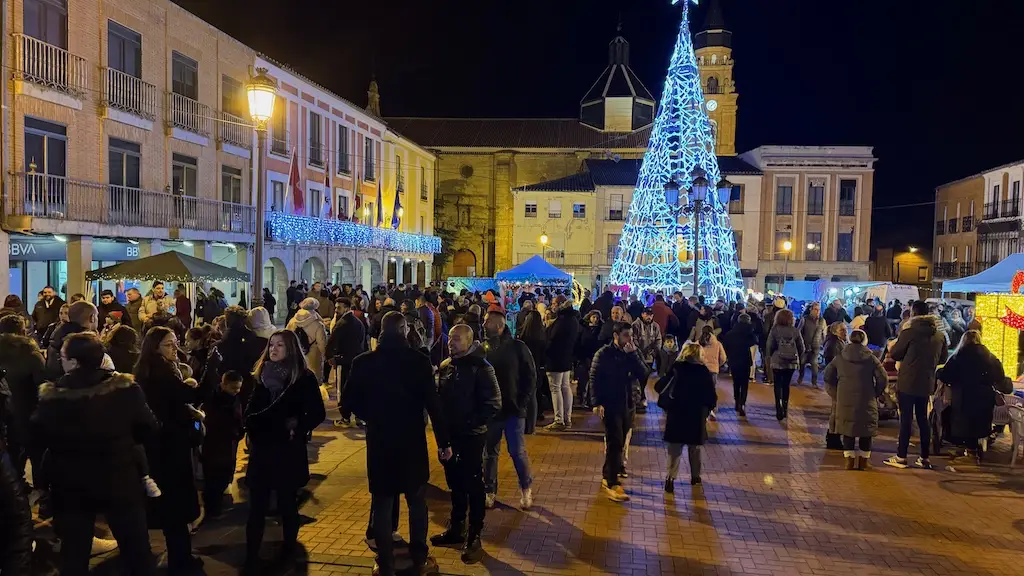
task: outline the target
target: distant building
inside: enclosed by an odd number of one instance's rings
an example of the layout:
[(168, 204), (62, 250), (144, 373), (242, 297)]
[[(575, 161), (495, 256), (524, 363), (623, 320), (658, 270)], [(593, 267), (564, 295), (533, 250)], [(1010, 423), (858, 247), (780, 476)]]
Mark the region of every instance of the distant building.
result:
[[(977, 174), (939, 186), (935, 190), (935, 220), (933, 241), (931, 253), (933, 260), (933, 279), (938, 283), (950, 279), (956, 279), (972, 275), (986, 269), (991, 263), (982, 259), (977, 249), (979, 229), (985, 205), (985, 178), (983, 174)], [(991, 224), (987, 224), (985, 229), (992, 229)]]
[(871, 280), (900, 284), (924, 286), (930, 285), (932, 278), (932, 270), (930, 254), (927, 250), (915, 246), (897, 249), (891, 248), (880, 248), (876, 250), (876, 258), (874, 264), (874, 271)]

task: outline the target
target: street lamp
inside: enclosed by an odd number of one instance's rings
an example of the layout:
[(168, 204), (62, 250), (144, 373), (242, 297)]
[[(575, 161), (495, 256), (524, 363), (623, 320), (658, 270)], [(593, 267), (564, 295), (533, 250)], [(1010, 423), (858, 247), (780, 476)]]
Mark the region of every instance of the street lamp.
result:
[(793, 245), (791, 241), (787, 240), (783, 242), (783, 250), (785, 254), (784, 269), (784, 273), (782, 281), (780, 287), (780, 293), (784, 293), (785, 283), (788, 277), (788, 263), (790, 255)]
[(702, 169), (698, 168), (691, 173), (692, 179), (690, 192), (690, 196), (693, 201), (694, 242), (693, 243), (693, 296), (699, 296), (699, 281), (698, 274), (700, 254), (700, 244), (699, 246), (701, 213), (703, 207), (703, 203), (706, 199), (709, 185), (709, 182), (705, 176), (705, 172)]
[(916, 253), (918, 250), (919, 249), (915, 246), (909, 246), (909, 252), (912, 253)]
[(546, 248), (549, 242), (549, 238), (546, 233), (542, 233), (539, 238), (539, 240), (542, 246), (542, 258), (546, 260)]
[(263, 305), (263, 251), (265, 239), (266, 195), (264, 184), (264, 151), (267, 128), (267, 123), (273, 116), (277, 87), (276, 82), (269, 77), (265, 68), (257, 68), (246, 87), (250, 114), (256, 131), (257, 141), (257, 179), (256, 222), (254, 256), (253, 286), (251, 298), (253, 308)]

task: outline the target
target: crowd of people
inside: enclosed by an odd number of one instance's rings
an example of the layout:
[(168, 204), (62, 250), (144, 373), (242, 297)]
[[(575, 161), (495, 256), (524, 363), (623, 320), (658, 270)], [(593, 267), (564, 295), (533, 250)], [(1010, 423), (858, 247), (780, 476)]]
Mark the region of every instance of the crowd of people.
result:
[[(787, 421), (791, 383), (822, 386), (832, 401), (826, 446), (843, 451), (847, 469), (870, 469), (871, 441), (878, 428), (880, 397), (893, 388), (901, 424), (897, 453), (884, 463), (905, 469), (913, 421), (918, 423), (921, 455), (915, 465), (930, 468), (927, 406), (939, 376), (952, 395), (947, 437), (980, 455), (978, 440), (991, 433), (991, 405), (1008, 384), (998, 361), (985, 348), (969, 309), (914, 303), (865, 303), (850, 310), (837, 300), (823, 310), (816, 301), (800, 307), (784, 298), (712, 303), (680, 292), (619, 299), (610, 291), (574, 303), (568, 291), (538, 287), (521, 290), (518, 313), (511, 320), (494, 295), (401, 284), (365, 292), (362, 286), (292, 283), (286, 292), (286, 329), (274, 326), (274, 297), (265, 290), (263, 307), (228, 306), (215, 288), (192, 303), (181, 288), (169, 296), (157, 281), (145, 296), (131, 289), (123, 305), (109, 292), (101, 292), (98, 306), (75, 294), (66, 305), (47, 287), (30, 315), (15, 295), (0, 310), (0, 365), (7, 388), (0, 390), (0, 480), (10, 495), (13, 540), (0, 564), (3, 573), (20, 574), (30, 560), (32, 535), (28, 493), (34, 490), (40, 518), (52, 517), (60, 543), (60, 573), (87, 573), (97, 515), (103, 517), (117, 542), (125, 573), (149, 574), (154, 568), (147, 528), (162, 529), (171, 573), (188, 573), (202, 566), (190, 543), (199, 518), (215, 523), (225, 511), (224, 493), (235, 477), (240, 442), (248, 453), (244, 482), (248, 503), (245, 570), (258, 571), (266, 517), (274, 494), (284, 533), (281, 561), (288, 562), (297, 552), (300, 493), (310, 480), (306, 445), (326, 417), (326, 404), (333, 393), (340, 413), (334, 425), (365, 427), (371, 510), (365, 538), (377, 555), (377, 574), (394, 575), (399, 496), (405, 496), (410, 520), (409, 556), (421, 574), (437, 570), (428, 545), (460, 547), (464, 563), (479, 562), (486, 511), (497, 504), (497, 463), (503, 438), (516, 472), (522, 510), (534, 505), (533, 480), (525, 435), (573, 429), (574, 410), (593, 410), (604, 427), (605, 453), (601, 484), (608, 500), (629, 501), (625, 485), (635, 414), (646, 412), (650, 377), (665, 417), (663, 436), (669, 456), (664, 491), (672, 494), (686, 446), (692, 485), (701, 485), (702, 450), (710, 423), (720, 416), (717, 386), (721, 373), (731, 374), (735, 417), (745, 419), (749, 386), (758, 379), (774, 388), (774, 417)], [(451, 511), (446, 530), (427, 539), (428, 417), (450, 491)]]

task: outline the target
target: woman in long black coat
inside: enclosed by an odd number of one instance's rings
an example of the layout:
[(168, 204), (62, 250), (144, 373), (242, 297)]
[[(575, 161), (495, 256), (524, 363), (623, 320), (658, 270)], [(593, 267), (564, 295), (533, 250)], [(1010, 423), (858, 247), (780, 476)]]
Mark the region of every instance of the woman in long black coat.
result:
[(540, 313), (532, 309), (527, 311), (523, 318), (522, 326), (517, 330), (517, 338), (527, 345), (533, 357), (536, 370), (537, 385), (528, 402), (525, 429), (525, 434), (534, 434), (537, 420), (542, 418), (543, 413), (551, 404), (549, 387), (547, 385), (547, 376), (544, 368), (546, 359), (547, 339)]
[(245, 416), (250, 454), (246, 480), (250, 490), (250, 512), (246, 529), (247, 558), (246, 566), (250, 571), (259, 565), (259, 554), (271, 492), (276, 490), (278, 507), (284, 531), (283, 559), (288, 560), (296, 551), (299, 522), (297, 492), (309, 482), (309, 465), (306, 446), (313, 430), (324, 421), (326, 415), (316, 376), (308, 369), (295, 332), (280, 329), (273, 334), (253, 373), (256, 385)]
[(707, 439), (706, 423), (711, 410), (718, 404), (714, 380), (708, 368), (702, 362), (702, 347), (697, 343), (691, 342), (684, 345), (679, 358), (672, 367), (669, 373), (657, 382), (655, 389), (659, 394), (659, 406), (666, 410), (666, 421), (663, 440), (668, 443), (669, 463), (665, 491), (671, 494), (674, 490), (674, 481), (677, 474), (683, 446), (687, 446), (692, 485), (700, 484), (701, 456), (700, 448)]
[(145, 394), (147, 403), (161, 425), (160, 432), (144, 446), (150, 469), (150, 475), (160, 488), (162, 493), (151, 510), (150, 525), (162, 529), (167, 544), (168, 568), (171, 573), (187, 573), (198, 570), (203, 562), (191, 552), (190, 525), (200, 514), (199, 500), (193, 472), (192, 453), (194, 446), (194, 426), (200, 416), (193, 405), (199, 401), (193, 379), (187, 385), (178, 367), (177, 356), (178, 348), (177, 337), (171, 329), (157, 326), (150, 329), (143, 340), (138, 363), (135, 369), (135, 379)]
[(951, 402), (944, 423), (948, 425), (947, 433), (952, 441), (962, 445), (981, 456), (978, 440), (987, 437), (992, 431), (992, 420), (995, 403), (996, 388), (1003, 384), (1005, 376), (1001, 361), (981, 343), (981, 333), (973, 330), (963, 334), (960, 348), (937, 373), (937, 377), (951, 388)]

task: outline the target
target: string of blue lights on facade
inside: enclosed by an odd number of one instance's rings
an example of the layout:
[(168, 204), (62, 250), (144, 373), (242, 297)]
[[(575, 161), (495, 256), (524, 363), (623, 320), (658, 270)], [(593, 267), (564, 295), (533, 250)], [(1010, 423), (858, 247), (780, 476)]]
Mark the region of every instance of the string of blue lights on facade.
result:
[[(699, 251), (698, 280), (700, 292), (710, 297), (734, 298), (742, 294), (742, 280), (737, 262), (735, 241), (727, 209), (728, 195), (723, 199), (714, 188), (721, 178), (715, 150), (714, 134), (704, 106), (704, 96), (689, 28), (690, 0), (682, 0), (683, 12), (678, 37), (671, 59), (660, 104), (621, 237), (610, 277), (611, 284), (629, 286), (632, 293), (644, 291), (693, 291), (693, 251), (681, 249), (693, 246), (694, 229), (692, 225), (693, 207), (688, 188), (696, 170), (701, 169), (712, 188), (702, 206), (699, 230)], [(681, 202), (687, 204), (689, 220), (681, 225), (678, 208), (667, 203), (665, 187), (670, 180), (679, 183)]]
[(362, 248), (376, 248), (404, 252), (427, 254), (439, 253), (441, 249), (440, 237), (400, 232), (390, 228), (383, 228), (364, 225), (348, 221), (306, 217), (287, 214), (279, 212), (267, 212), (268, 239), (291, 244), (317, 244), (338, 245)]

